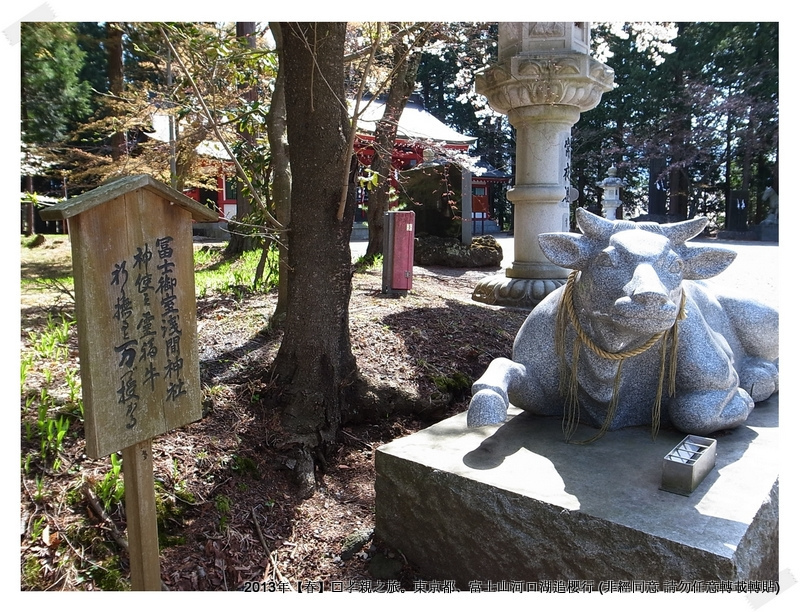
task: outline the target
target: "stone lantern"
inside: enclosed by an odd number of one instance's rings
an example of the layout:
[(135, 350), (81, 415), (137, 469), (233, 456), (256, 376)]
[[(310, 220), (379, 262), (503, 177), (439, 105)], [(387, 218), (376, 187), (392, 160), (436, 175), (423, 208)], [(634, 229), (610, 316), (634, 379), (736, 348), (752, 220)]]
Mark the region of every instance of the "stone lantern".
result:
[(551, 263), (543, 254), (537, 239), (539, 233), (569, 231), (571, 188), (569, 180), (571, 161), (571, 128), (579, 119), (580, 113), (596, 107), (603, 93), (612, 90), (614, 73), (608, 66), (590, 57), (590, 28), (588, 22), (513, 22), (499, 24), (498, 63), (476, 74), (476, 90), (486, 96), (492, 108), (507, 115), (516, 132), (516, 168), (515, 185), (507, 194), (514, 207), (515, 222), (514, 261), (503, 275), (485, 277), (473, 290), (473, 299), (485, 303), (524, 307), (532, 307), (552, 291), (565, 283), (568, 271)]
[(620, 190), (625, 184), (623, 180), (617, 177), (617, 168), (612, 165), (607, 172), (607, 178), (595, 184), (603, 189), (602, 203), (603, 215), (604, 217), (611, 220), (616, 220), (617, 209), (623, 204), (620, 198)]

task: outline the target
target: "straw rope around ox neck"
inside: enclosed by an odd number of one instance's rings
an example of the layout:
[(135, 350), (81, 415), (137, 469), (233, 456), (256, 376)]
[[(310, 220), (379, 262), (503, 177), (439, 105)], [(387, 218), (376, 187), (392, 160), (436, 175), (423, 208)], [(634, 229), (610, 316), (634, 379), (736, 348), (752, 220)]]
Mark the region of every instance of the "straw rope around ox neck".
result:
[[(668, 396), (675, 394), (675, 381), (677, 366), (678, 322), (686, 317), (685, 310), (685, 292), (682, 293), (679, 311), (674, 324), (667, 330), (655, 334), (642, 345), (631, 350), (614, 353), (602, 349), (582, 330), (574, 306), (574, 286), (580, 271), (575, 270), (569, 276), (558, 306), (556, 329), (556, 348), (559, 360), (559, 393), (565, 397), (565, 408), (562, 426), (567, 441), (569, 442), (579, 423), (580, 412), (577, 369), (581, 344), (598, 356), (618, 362), (612, 394), (606, 413), (606, 418), (597, 435), (578, 443), (583, 444), (592, 442), (603, 436), (611, 425), (617, 408), (622, 366), (626, 359), (642, 354), (661, 341), (661, 361), (658, 385), (651, 415), (651, 434), (654, 439), (659, 429), (661, 417), (661, 401), (667, 361), (666, 352), (668, 340), (671, 340), (672, 348), (670, 355), (670, 371), (668, 385)], [(571, 368), (567, 368), (565, 351), (566, 341), (566, 329), (569, 322), (577, 332), (573, 345)]]

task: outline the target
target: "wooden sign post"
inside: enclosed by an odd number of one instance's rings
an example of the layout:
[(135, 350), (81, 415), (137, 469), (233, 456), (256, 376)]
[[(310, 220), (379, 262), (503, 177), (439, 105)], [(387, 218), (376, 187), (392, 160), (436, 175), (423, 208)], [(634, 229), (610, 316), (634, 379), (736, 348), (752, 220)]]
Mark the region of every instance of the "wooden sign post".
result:
[(152, 438), (201, 418), (202, 413), (197, 342), (192, 233), (192, 220), (216, 221), (217, 213), (144, 174), (120, 179), (40, 212), (44, 220), (68, 219), (71, 240), (87, 454), (97, 459), (122, 449), (132, 588), (136, 590), (160, 590), (161, 586), (153, 475)]

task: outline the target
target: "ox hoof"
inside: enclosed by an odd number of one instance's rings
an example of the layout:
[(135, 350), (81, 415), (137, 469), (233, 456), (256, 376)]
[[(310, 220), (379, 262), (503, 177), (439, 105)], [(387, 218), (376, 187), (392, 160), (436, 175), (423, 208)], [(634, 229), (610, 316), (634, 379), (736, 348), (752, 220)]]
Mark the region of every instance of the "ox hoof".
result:
[(766, 400), (774, 393), (778, 392), (778, 368), (774, 363), (766, 361), (756, 361), (740, 371), (740, 382), (739, 386), (745, 390), (752, 398), (754, 402), (758, 402)]
[(483, 389), (474, 394), (467, 413), (467, 426), (474, 427), (502, 423), (506, 420), (508, 406), (504, 398), (496, 392), (488, 389)]

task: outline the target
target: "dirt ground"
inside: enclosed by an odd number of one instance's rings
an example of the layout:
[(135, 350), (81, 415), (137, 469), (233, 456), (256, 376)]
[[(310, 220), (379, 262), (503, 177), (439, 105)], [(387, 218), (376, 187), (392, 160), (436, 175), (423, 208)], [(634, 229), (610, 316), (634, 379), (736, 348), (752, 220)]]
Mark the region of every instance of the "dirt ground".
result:
[[(276, 416), (269, 400), (271, 385), (269, 370), (281, 340), (281, 332), (268, 326), (276, 295), (250, 292), (240, 298), (217, 293), (198, 299), (198, 333), (205, 415), (201, 420), (153, 440), (156, 485), (160, 506), (161, 574), (164, 588), (177, 591), (243, 590), (255, 582), (281, 589), (357, 590), (396, 587), (411, 589), (417, 575), (397, 551), (387, 550), (372, 538), (374, 523), (374, 454), (378, 446), (466, 409), (469, 387), (495, 357), (510, 355), (513, 338), (527, 313), (478, 304), (470, 299), (476, 280), (499, 270), (471, 271), (416, 267), (413, 290), (402, 298), (381, 295), (381, 269), (354, 274), (350, 312), (352, 345), (362, 375), (377, 387), (393, 387), (406, 392), (372, 422), (345, 425), (311, 498), (301, 499), (290, 475), (291, 459), (274, 424)], [(34, 399), (45, 387), (66, 413), (68, 371), (78, 367), (77, 339), (73, 325), (64, 357), (30, 367), (22, 382), (21, 562), (22, 590), (104, 590), (125, 588), (129, 577), (123, 505), (115, 502), (105, 512), (94, 493), (112, 469), (109, 459), (93, 460), (85, 455), (81, 418), (73, 418), (58, 454), (58, 470), (37, 454)], [(21, 311), (21, 354), (32, 351), (33, 338), (50, 317), (73, 316), (71, 298), (58, 288), (23, 285)], [(71, 273), (68, 240), (50, 237), (39, 247), (22, 250), (22, 279), (35, 277), (45, 269)]]

